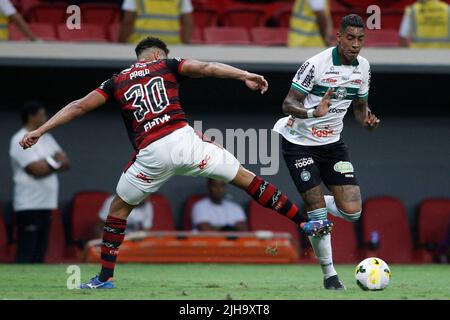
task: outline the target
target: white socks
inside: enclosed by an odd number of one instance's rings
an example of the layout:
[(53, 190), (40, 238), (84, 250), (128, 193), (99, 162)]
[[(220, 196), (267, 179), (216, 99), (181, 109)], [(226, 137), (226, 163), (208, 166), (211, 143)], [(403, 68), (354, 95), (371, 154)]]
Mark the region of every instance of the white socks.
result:
[[(314, 252), (321, 266), (323, 274), (325, 279), (337, 274), (333, 264), (332, 256), (331, 235), (329, 234), (318, 238), (310, 236), (308, 237), (314, 250)], [(308, 212), (309, 220), (321, 220), (326, 219), (327, 215), (327, 208), (321, 208)]]
[(336, 217), (339, 217), (345, 220), (350, 222), (354, 222), (358, 220), (359, 219), (361, 215), (361, 211), (358, 212), (353, 214), (349, 214), (343, 211), (338, 208), (337, 207), (333, 196), (327, 195), (324, 196), (324, 197), (326, 205), (326, 209), (327, 209), (329, 213)]

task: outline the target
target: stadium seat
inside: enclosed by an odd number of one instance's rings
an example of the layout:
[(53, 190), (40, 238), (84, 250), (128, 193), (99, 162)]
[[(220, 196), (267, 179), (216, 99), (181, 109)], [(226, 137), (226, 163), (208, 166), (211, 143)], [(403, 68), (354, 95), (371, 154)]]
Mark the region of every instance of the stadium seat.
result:
[(249, 34), (245, 28), (227, 27), (209, 27), (204, 29), (205, 44), (218, 45), (247, 45), (251, 44)]
[[(30, 29), (39, 39), (47, 41), (56, 41), (57, 39), (55, 30), (52, 24), (40, 23), (29, 23), (28, 25)], [(27, 36), (22, 33), (15, 24), (9, 24), (9, 34), (10, 40), (14, 41), (18, 41), (29, 40)]]
[(190, 44), (196, 45), (200, 44), (204, 44), (203, 30), (199, 28), (194, 28), (191, 38)]
[(401, 22), (403, 17), (403, 10), (395, 9), (383, 9), (383, 11), (381, 17), (381, 28), (384, 29), (393, 29), (399, 31)]
[(114, 23), (120, 23), (120, 7), (114, 4), (100, 3), (86, 3), (80, 5), (80, 7), (82, 14), (83, 23), (93, 24), (98, 25), (102, 27), (106, 27)]
[(286, 46), (287, 44), (288, 33), (289, 29), (287, 28), (274, 28), (260, 27), (258, 28), (254, 28), (249, 31), (251, 35), (253, 44), (257, 45), (268, 46)]
[(266, 13), (262, 8), (254, 8), (242, 6), (238, 7), (227, 8), (224, 12), (222, 17), (224, 25), (228, 27), (241, 27), (249, 29), (256, 27), (261, 27), (265, 25), (267, 20)]
[(61, 212), (58, 210), (54, 210), (51, 215), (51, 223), (49, 235), (47, 251), (45, 259), (45, 263), (58, 263), (63, 262), (65, 256), (65, 252), (66, 242)]
[(183, 229), (186, 230), (192, 230), (192, 209), (195, 203), (200, 200), (208, 196), (205, 194), (194, 195), (189, 197), (186, 201), (184, 205), (183, 224)]
[(290, 26), (290, 20), (292, 12), (292, 8), (293, 4), (291, 3), (292, 4), (282, 6), (273, 13), (273, 18), (275, 22), (278, 27), (287, 28), (291, 27)]
[(108, 27), (108, 38), (110, 42), (118, 42), (119, 38), (120, 27), (120, 23), (114, 23)]
[(149, 200), (152, 204), (154, 213), (152, 226), (151, 231), (175, 231), (175, 226), (171, 206), (169, 201), (163, 194), (154, 193), (149, 196)]
[(365, 29), (365, 46), (370, 47), (395, 47), (399, 46), (399, 38), (398, 29), (389, 29), (371, 30)]
[(93, 191), (91, 192), (80, 192), (75, 195), (72, 201), (71, 222), (71, 236), (72, 240), (82, 245), (87, 241), (94, 238), (95, 227), (98, 220), (98, 213), (104, 202), (110, 195), (106, 192), (101, 192)]
[(429, 198), (422, 201), (419, 209), (417, 225), (419, 250), (418, 255), (418, 259), (422, 262), (432, 262), (434, 258), (436, 261), (437, 257), (433, 257), (433, 252), (437, 249), (439, 245), (443, 243), (445, 237), (450, 227), (450, 199), (438, 198)]
[(218, 22), (218, 18), (219, 16), (217, 11), (213, 8), (200, 8), (202, 9), (197, 9), (193, 12), (193, 16), (194, 24), (196, 28), (202, 28), (213, 26), (217, 26)]
[(61, 41), (65, 41), (69, 42), (73, 41), (78, 42), (107, 42), (108, 40), (107, 36), (105, 32), (104, 28), (97, 25), (87, 24), (82, 24), (80, 29), (69, 30), (65, 24), (60, 24), (57, 28), (58, 39)]
[(10, 262), (13, 260), (12, 259), (9, 248), (6, 228), (3, 217), (3, 208), (0, 204), (0, 263), (5, 262)]
[(354, 224), (333, 216), (329, 213), (328, 219), (333, 222), (332, 242), (333, 254), (333, 259), (334, 263), (355, 263), (359, 262), (361, 257), (358, 247), (357, 239), (354, 227)]
[(262, 230), (266, 230), (276, 232), (286, 232), (291, 234), (294, 243), (297, 249), (299, 246), (299, 230), (297, 226), (292, 221), (285, 217), (277, 213), (270, 209), (265, 208), (260, 205), (255, 201), (251, 200), (249, 204), (248, 211), (248, 219), (249, 229), (253, 231)]
[(365, 244), (370, 242), (372, 232), (377, 232), (379, 239), (379, 248), (375, 250), (366, 249), (366, 256), (373, 255), (378, 257), (390, 263), (409, 263), (413, 262), (413, 248), (411, 232), (405, 207), (401, 201), (394, 197), (389, 197), (376, 197), (366, 200), (363, 205), (363, 212), (361, 220), (362, 226), (362, 237)]
[(40, 4), (32, 7), (29, 12), (30, 22), (43, 23), (47, 23), (51, 24), (55, 26), (64, 22), (67, 16), (66, 12), (67, 4)]

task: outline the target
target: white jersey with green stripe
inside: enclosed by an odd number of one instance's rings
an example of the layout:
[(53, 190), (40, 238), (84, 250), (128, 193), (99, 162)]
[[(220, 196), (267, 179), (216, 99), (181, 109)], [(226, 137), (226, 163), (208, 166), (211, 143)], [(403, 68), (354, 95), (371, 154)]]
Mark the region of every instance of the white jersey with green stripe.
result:
[(322, 117), (302, 119), (289, 116), (279, 119), (272, 129), (294, 144), (314, 146), (329, 144), (338, 141), (343, 128), (343, 119), (353, 100), (360, 99), (368, 100), (370, 80), (370, 65), (366, 58), (358, 56), (351, 65), (342, 65), (340, 59), (337, 47), (325, 50), (309, 59), (300, 67), (292, 81), (291, 89), (297, 90), (307, 96), (304, 103), (305, 109), (312, 109), (318, 106), (327, 90), (332, 87), (335, 92), (331, 98), (331, 104), (328, 114)]

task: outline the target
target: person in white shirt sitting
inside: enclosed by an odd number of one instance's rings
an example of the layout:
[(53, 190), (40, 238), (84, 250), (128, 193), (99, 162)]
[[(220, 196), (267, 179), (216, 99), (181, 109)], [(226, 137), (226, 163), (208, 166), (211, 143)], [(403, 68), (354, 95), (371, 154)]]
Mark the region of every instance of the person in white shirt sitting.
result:
[[(146, 199), (137, 206), (132, 210), (127, 223), (127, 228), (126, 233), (140, 231), (148, 230), (152, 228), (153, 216), (153, 207), (151, 203)], [(114, 195), (110, 195), (104, 202), (98, 214), (99, 220), (97, 225), (95, 235), (96, 233), (97, 238), (101, 238), (103, 233), (103, 229), (107, 218), (110, 206), (114, 198)]]
[(195, 230), (204, 231), (212, 231), (216, 230), (225, 231), (244, 231), (248, 230), (245, 213), (241, 206), (229, 200), (224, 199), (226, 192), (226, 186), (225, 182), (218, 180), (208, 179), (207, 184), (208, 192), (209, 196), (195, 203), (192, 210), (192, 225)]

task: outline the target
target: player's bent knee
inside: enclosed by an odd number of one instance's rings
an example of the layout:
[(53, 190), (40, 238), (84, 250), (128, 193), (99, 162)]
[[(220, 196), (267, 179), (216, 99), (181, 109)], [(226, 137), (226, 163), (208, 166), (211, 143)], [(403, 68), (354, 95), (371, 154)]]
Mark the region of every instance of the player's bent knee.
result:
[(344, 207), (345, 210), (338, 208), (340, 214), (343, 219), (350, 222), (354, 222), (358, 221), (360, 217), (362, 212), (361, 207), (354, 206), (352, 207), (348, 207), (346, 208)]

